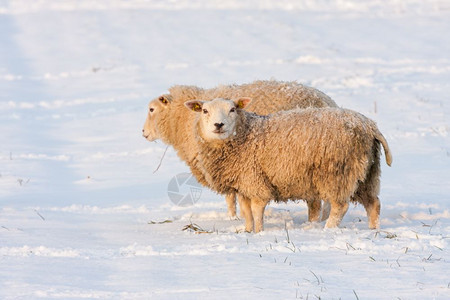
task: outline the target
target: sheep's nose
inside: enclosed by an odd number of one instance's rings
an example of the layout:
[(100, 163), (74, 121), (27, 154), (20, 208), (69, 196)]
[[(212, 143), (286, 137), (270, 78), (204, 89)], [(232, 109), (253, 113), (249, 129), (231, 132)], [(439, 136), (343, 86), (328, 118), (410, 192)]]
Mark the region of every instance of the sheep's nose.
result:
[(222, 128), (224, 125), (224, 123), (214, 123), (215, 127), (218, 129)]

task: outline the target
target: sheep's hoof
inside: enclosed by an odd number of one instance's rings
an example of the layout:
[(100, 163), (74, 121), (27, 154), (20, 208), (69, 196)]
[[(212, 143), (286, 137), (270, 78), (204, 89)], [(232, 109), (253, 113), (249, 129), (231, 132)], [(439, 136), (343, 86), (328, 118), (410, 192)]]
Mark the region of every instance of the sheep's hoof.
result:
[(330, 223), (327, 221), (324, 227), (326, 229), (333, 229), (338, 228), (338, 224), (334, 223), (335, 222), (330, 222)]
[(317, 229), (322, 228), (322, 225), (318, 222), (305, 222), (305, 223), (301, 225), (301, 228), (305, 230)]
[(374, 230), (379, 230), (380, 229), (380, 225), (379, 224), (375, 224), (375, 225), (370, 224), (369, 227), (369, 229)]
[(255, 233), (259, 233), (263, 231), (263, 228), (257, 228), (259, 229), (255, 229), (254, 232)]

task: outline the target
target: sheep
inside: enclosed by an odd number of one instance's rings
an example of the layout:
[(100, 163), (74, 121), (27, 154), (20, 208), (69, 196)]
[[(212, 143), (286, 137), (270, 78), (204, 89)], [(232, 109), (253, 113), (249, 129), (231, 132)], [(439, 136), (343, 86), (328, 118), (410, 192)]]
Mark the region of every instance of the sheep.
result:
[[(329, 97), (319, 90), (294, 82), (285, 82), (272, 80), (260, 81), (239, 85), (223, 85), (209, 89), (203, 89), (193, 86), (175, 85), (169, 89), (169, 94), (164, 94), (150, 101), (148, 115), (144, 125), (143, 136), (150, 141), (160, 139), (167, 144), (172, 145), (180, 158), (188, 164), (192, 173), (201, 184), (208, 186), (203, 173), (197, 166), (197, 160), (198, 150), (194, 141), (194, 135), (190, 127), (194, 118), (191, 114), (180, 108), (186, 101), (200, 98), (211, 99), (222, 97), (232, 98), (242, 94), (250, 95), (255, 99), (247, 109), (263, 115), (282, 110), (286, 110), (298, 107), (302, 108), (311, 107), (337, 107), (336, 103)], [(308, 201), (309, 221), (318, 221), (320, 217), (321, 201)], [(230, 192), (225, 196), (229, 213), (232, 217), (236, 216), (235, 193)], [(327, 218), (326, 207), (321, 219)]]
[(347, 109), (337, 108), (318, 108), (296, 109), (262, 116), (243, 110), (252, 100), (244, 97), (233, 100), (217, 99), (210, 101), (193, 100), (184, 103), (188, 109), (198, 114), (193, 128), (189, 125), (190, 130), (194, 130), (199, 150), (199, 161), (206, 174), (209, 186), (218, 193), (227, 193), (236, 192), (243, 196), (243, 209), (245, 216), (245, 231), (260, 232), (263, 228), (263, 216), (265, 207), (270, 200), (285, 201), (292, 199), (302, 199), (312, 201), (324, 200), (331, 204), (331, 213), (324, 227), (329, 228), (338, 227), (349, 206), (349, 201), (362, 203), (366, 210), (370, 229), (379, 229), (380, 202), (378, 197), (380, 182), (380, 142), (384, 148), (386, 161), (390, 167), (392, 160), (392, 156), (387, 143), (374, 122), (361, 114)]

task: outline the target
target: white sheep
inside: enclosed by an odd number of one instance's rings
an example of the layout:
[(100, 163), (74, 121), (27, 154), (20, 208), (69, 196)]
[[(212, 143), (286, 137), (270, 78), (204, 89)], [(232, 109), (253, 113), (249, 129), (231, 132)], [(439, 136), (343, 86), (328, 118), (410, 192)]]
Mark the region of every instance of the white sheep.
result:
[[(198, 149), (195, 142), (194, 134), (191, 128), (195, 117), (184, 109), (184, 102), (195, 99), (213, 99), (219, 97), (233, 98), (243, 94), (253, 97), (254, 101), (248, 106), (248, 110), (264, 115), (281, 110), (286, 110), (298, 107), (302, 108), (311, 107), (337, 107), (336, 103), (329, 97), (317, 89), (294, 82), (287, 82), (271, 80), (261, 80), (241, 85), (222, 85), (208, 89), (204, 89), (193, 86), (176, 85), (169, 89), (170, 94), (165, 94), (150, 101), (147, 118), (144, 125), (143, 134), (146, 139), (150, 141), (160, 139), (167, 144), (172, 145), (181, 159), (190, 167), (192, 173), (202, 185), (209, 186), (204, 178), (205, 174), (197, 166)], [(308, 201), (309, 221), (320, 221), (321, 201)], [(236, 216), (235, 193), (231, 192), (226, 195), (228, 209), (231, 216)], [(327, 218), (328, 214), (326, 207), (321, 219)]]
[(215, 99), (207, 102), (196, 100), (186, 102), (185, 106), (197, 113), (197, 120), (193, 128), (200, 151), (199, 159), (210, 187), (217, 192), (224, 193), (236, 192), (244, 196), (243, 207), (245, 218), (245, 230), (257, 232), (263, 230), (263, 215), (266, 204), (271, 200), (286, 201), (290, 199), (325, 200), (331, 204), (331, 213), (324, 227), (329, 228), (338, 226), (347, 210), (350, 201), (362, 203), (366, 210), (371, 230), (379, 227), (380, 202), (378, 198), (380, 182), (380, 142), (385, 150), (387, 164), (391, 165), (392, 157), (386, 141), (373, 121), (354, 111), (339, 108), (305, 109), (296, 109), (267, 116), (261, 116), (242, 110), (251, 102), (250, 98), (240, 98), (236, 100)]

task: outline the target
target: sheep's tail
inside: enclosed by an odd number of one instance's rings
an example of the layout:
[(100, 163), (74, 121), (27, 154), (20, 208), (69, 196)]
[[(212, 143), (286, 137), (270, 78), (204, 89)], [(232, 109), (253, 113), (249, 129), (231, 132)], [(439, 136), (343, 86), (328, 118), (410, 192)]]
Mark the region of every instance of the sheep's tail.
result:
[(393, 158), (387, 142), (383, 135), (382, 136), (381, 132), (377, 131), (375, 138), (381, 143), (384, 149), (386, 162), (388, 166), (391, 166)]

